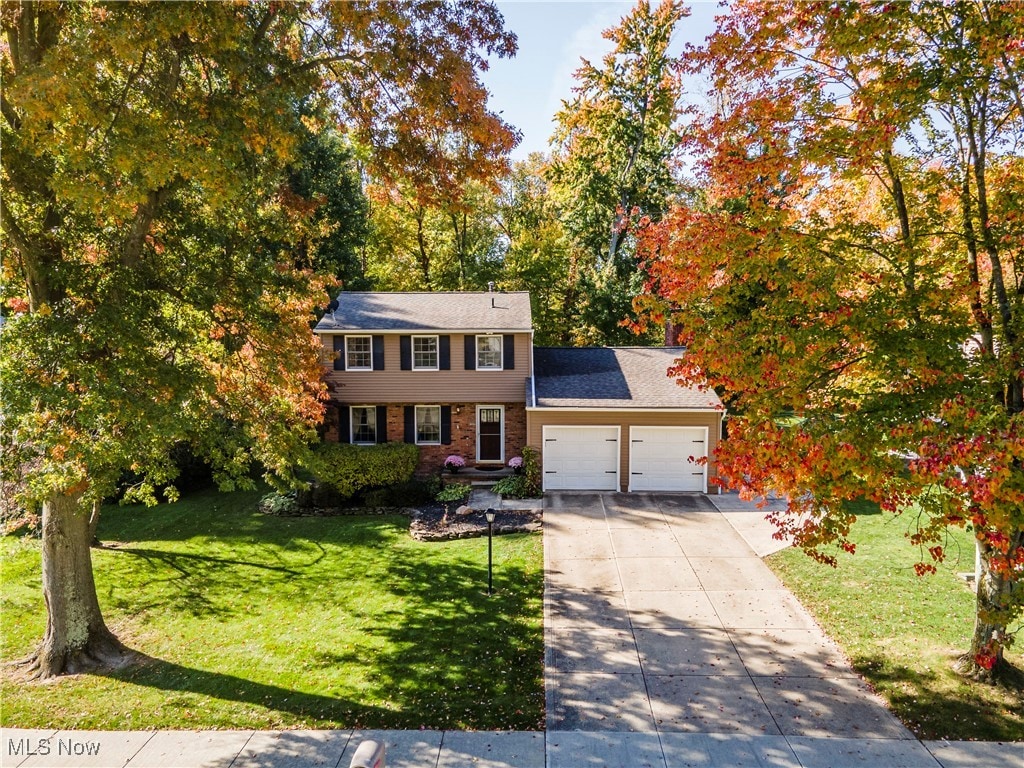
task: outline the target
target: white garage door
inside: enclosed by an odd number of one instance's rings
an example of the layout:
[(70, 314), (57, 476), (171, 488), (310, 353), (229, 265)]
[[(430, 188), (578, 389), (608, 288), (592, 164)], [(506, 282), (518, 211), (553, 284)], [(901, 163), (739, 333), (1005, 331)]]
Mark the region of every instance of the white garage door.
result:
[(544, 447), (543, 452), (544, 490), (618, 490), (619, 440), (619, 427), (579, 427), (545, 426), (543, 430)]
[(630, 479), (629, 490), (634, 491), (681, 491), (706, 492), (706, 465), (697, 464), (692, 460), (707, 456), (707, 429), (703, 427), (630, 427)]

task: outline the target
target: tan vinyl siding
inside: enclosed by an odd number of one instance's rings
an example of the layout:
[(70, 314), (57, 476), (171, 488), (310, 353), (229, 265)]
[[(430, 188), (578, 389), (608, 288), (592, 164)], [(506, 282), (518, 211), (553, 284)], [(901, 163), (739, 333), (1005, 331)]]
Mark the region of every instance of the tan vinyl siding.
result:
[(714, 493), (718, 487), (711, 482), (717, 475), (714, 453), (720, 439), (722, 414), (716, 411), (684, 412), (645, 410), (626, 411), (616, 410), (572, 410), (541, 409), (527, 411), (527, 444), (542, 452), (543, 448), (543, 426), (620, 426), (620, 489), (626, 491), (629, 479), (629, 427), (634, 426), (691, 426), (708, 428), (708, 491)]
[(331, 398), (337, 402), (382, 404), (395, 403), (503, 402), (523, 402), (525, 397), (525, 381), (531, 374), (531, 334), (515, 333), (514, 370), (464, 370), (464, 334), (450, 332), (451, 370), (425, 371), (400, 370), (400, 335), (446, 335), (429, 332), (384, 334), (384, 349), (385, 369), (381, 371), (338, 371), (333, 369), (333, 335), (322, 334), (326, 372), (325, 379), (331, 389)]

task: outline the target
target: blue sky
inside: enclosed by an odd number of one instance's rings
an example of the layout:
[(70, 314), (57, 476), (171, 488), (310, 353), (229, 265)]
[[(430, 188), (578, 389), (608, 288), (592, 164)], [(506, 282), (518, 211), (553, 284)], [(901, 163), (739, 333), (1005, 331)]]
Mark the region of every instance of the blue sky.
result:
[[(522, 142), (512, 154), (514, 159), (525, 158), (530, 152), (547, 150), (548, 141), (554, 130), (552, 120), (562, 101), (571, 97), (572, 73), (579, 67), (582, 56), (597, 64), (611, 46), (600, 34), (604, 29), (616, 25), (634, 4), (631, 0), (607, 0), (603, 2), (591, 2), (587, 0), (566, 0), (539, 2), (532, 0), (498, 0), (497, 5), (505, 18), (506, 28), (518, 34), (519, 52), (513, 60), (493, 60), (489, 71), (483, 74), (483, 81), (491, 93), (490, 106), (524, 134)], [(681, 52), (686, 43), (700, 44), (713, 29), (715, 12), (721, 12), (716, 0), (705, 2), (688, 2), (692, 15), (682, 20), (677, 27), (672, 46), (673, 53)]]

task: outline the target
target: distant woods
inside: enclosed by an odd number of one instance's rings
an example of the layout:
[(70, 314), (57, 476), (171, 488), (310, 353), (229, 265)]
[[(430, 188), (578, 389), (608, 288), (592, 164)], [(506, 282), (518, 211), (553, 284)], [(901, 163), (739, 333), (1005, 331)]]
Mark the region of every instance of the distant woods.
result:
[(334, 276), (348, 290), (483, 290), (492, 282), (501, 290), (528, 290), (531, 294), (538, 343), (563, 345), (660, 343), (662, 336), (657, 330), (639, 336), (624, 323), (634, 319), (632, 299), (644, 290), (645, 277), (636, 258), (635, 234), (639, 226), (659, 219), (683, 190), (675, 168), (680, 97), (679, 60), (667, 54), (673, 28), (688, 13), (678, 2), (665, 2), (656, 7), (641, 2), (614, 28), (604, 32), (615, 48), (598, 63), (582, 62), (571, 99), (558, 111), (551, 153), (508, 164), (490, 163), (490, 175), (479, 173), (443, 187), (418, 185), (403, 179), (384, 178), (359, 160), (363, 153), (356, 143), (329, 130), (310, 134), (293, 175), (293, 191), (317, 206), (308, 235), (296, 256), (300, 264)]

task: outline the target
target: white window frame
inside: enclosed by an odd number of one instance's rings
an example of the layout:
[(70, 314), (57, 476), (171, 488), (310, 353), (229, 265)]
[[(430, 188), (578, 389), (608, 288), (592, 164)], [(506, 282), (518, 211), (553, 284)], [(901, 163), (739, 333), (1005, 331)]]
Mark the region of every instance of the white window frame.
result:
[[(377, 443), (379, 425), (377, 424), (376, 413), (376, 406), (369, 405), (349, 406), (349, 438), (351, 443), (355, 445), (373, 445)], [(354, 411), (357, 409), (366, 410), (372, 414), (373, 428), (373, 440), (369, 441), (357, 441), (355, 436), (356, 426), (356, 420)]]
[[(415, 405), (414, 417), (415, 444), (420, 445), (441, 445), (441, 434), (442, 430), (441, 417), (441, 405)], [(420, 422), (419, 418), (421, 411), (427, 409), (435, 410), (437, 414), (437, 441), (420, 440)]]
[[(476, 341), (476, 370), (485, 371), (500, 371), (504, 370), (503, 366), (504, 352), (503, 346), (504, 342), (503, 338), (501, 334), (480, 334), (475, 337)], [(498, 362), (497, 366), (481, 366), (480, 361), (480, 355), (481, 351), (480, 344), (481, 339), (498, 339)]]
[[(411, 350), (411, 358), (412, 370), (421, 371), (435, 371), (439, 370), (440, 353), (439, 335), (412, 335), (410, 344)], [(425, 339), (432, 339), (434, 343), (434, 348), (433, 352), (435, 361), (433, 366), (423, 366), (417, 365), (416, 360), (417, 351), (416, 346), (417, 340), (423, 340)]]
[[(373, 344), (372, 335), (345, 335), (345, 371), (373, 371)], [(365, 339), (368, 343), (369, 364), (366, 366), (351, 366), (349, 356), (350, 352), (349, 347), (350, 340)], [(364, 354), (361, 351), (356, 354)]]

